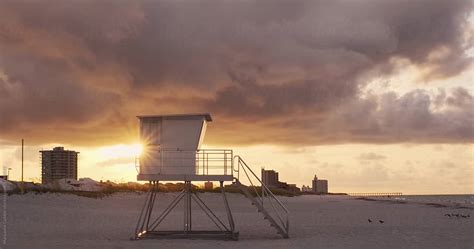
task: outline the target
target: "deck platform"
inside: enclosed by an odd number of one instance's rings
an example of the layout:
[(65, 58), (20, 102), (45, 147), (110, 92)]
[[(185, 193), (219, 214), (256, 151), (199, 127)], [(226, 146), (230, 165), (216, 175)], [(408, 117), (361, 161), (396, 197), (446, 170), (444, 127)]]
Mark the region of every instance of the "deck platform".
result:
[(234, 177), (231, 175), (178, 175), (180, 174), (172, 175), (168, 174), (164, 175), (158, 174), (140, 174), (136, 177), (138, 181), (233, 181)]

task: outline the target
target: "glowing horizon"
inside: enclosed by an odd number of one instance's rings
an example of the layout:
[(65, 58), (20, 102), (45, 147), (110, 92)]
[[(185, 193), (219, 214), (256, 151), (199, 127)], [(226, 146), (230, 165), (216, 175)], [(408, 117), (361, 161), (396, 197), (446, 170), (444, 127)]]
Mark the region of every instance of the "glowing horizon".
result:
[[(262, 167), (279, 171), (281, 181), (297, 184), (297, 186), (310, 185), (314, 174), (318, 174), (319, 178), (329, 180), (329, 192), (402, 192), (406, 194), (474, 194), (473, 188), (470, 186), (474, 157), (471, 153), (474, 149), (474, 145), (451, 145), (447, 144), (427, 145), (404, 144), (400, 145), (385, 145), (348, 144), (342, 145), (301, 147), (297, 150), (282, 146), (265, 145), (253, 146), (230, 146), (234, 153), (243, 156), (256, 173)], [(135, 182), (137, 173), (135, 166), (135, 159), (141, 149), (139, 143), (133, 144), (121, 144), (91, 148), (65, 146), (65, 148), (80, 152), (78, 171), (78, 178), (91, 178), (98, 181)], [(37, 151), (28, 145), (25, 150), (25, 180), (40, 182), (40, 163)], [(20, 162), (17, 160), (8, 166), (14, 169), (10, 173), (14, 180), (20, 180)], [(450, 171), (455, 166), (462, 167), (465, 171), (454, 174)], [(422, 171), (424, 164), (431, 164), (432, 170)], [(220, 146), (205, 145), (204, 149), (219, 148), (224, 148)], [(9, 149), (18, 151), (19, 145)], [(455, 155), (456, 159), (453, 163), (451, 158)], [(30, 154), (35, 151), (34, 155)]]

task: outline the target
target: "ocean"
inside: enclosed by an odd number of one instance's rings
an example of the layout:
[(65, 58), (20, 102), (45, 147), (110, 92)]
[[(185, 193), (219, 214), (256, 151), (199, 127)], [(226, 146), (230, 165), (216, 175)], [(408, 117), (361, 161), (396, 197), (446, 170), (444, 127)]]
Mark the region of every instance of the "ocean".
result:
[(409, 202), (426, 203), (432, 203), (445, 205), (452, 206), (461, 206), (474, 207), (474, 195), (405, 195), (398, 197), (393, 197), (392, 199)]

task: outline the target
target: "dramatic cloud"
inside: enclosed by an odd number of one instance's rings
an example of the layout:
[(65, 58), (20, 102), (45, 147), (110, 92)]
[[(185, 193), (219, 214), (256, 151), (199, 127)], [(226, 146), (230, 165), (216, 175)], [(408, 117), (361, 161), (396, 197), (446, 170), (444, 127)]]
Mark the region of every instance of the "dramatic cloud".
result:
[(136, 114), (211, 112), (216, 120), (209, 133), (211, 143), (235, 143), (326, 144), (351, 142), (374, 143), (391, 143), (402, 142), (429, 143), (446, 142), (453, 143), (474, 141), (473, 95), (467, 88), (441, 89), (438, 93), (416, 90), (402, 95), (396, 92), (377, 94), (362, 94), (361, 90), (374, 78), (388, 76), (400, 71), (400, 60), (416, 66), (425, 81), (449, 79), (472, 68), (472, 57), (466, 52), (473, 48), (474, 36), (472, 25), (468, 20), (474, 9), (471, 1), (414, 1), (281, 1), (277, 0), (253, 1), (248, 0), (236, 1), (61, 1), (52, 0), (39, 2), (25, 1), (1, 1), (0, 9), (0, 140), (11, 140), (25, 137), (36, 143), (60, 142), (90, 144), (125, 142), (136, 138)]

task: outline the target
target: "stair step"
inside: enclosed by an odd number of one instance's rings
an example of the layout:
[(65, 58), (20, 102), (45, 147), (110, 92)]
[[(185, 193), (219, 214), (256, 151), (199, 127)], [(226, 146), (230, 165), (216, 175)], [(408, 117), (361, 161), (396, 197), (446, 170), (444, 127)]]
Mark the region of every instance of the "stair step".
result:
[(271, 227), (273, 227), (277, 230), (277, 234), (279, 234), (285, 238), (288, 238), (288, 234), (285, 227), (280, 224), (277, 224), (277, 222), (271, 214), (265, 209), (264, 204), (264, 203), (258, 200), (253, 196), (250, 193), (245, 187), (245, 185), (243, 185), (239, 182), (238, 181), (237, 185), (241, 190), (244, 195), (249, 199), (251, 200), (251, 205), (253, 205), (257, 208), (257, 212), (262, 213), (263, 217), (264, 220), (268, 220), (268, 223), (269, 221)]

